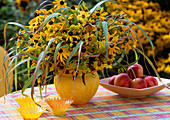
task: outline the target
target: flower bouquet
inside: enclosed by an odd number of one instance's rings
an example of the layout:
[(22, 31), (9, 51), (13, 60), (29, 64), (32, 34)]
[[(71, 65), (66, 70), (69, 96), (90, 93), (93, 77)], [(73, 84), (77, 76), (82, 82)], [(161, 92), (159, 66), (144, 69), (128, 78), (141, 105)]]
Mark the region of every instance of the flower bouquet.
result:
[[(56, 0), (43, 6), (47, 1), (43, 2), (37, 10), (35, 11), (36, 15), (33, 19), (30, 20), (28, 26), (24, 26), (18, 23), (11, 22), (7, 24), (4, 29), (4, 37), (6, 41), (6, 28), (8, 24), (12, 24), (22, 27), (16, 37), (10, 39), (10, 41), (16, 40), (14, 47), (11, 48), (11, 51), (8, 55), (16, 54), (11, 57), (11, 63), (9, 66), (14, 62), (15, 65), (11, 71), (7, 69), (6, 76), (10, 72), (14, 70), (15, 74), (15, 82), (17, 85), (17, 78), (18, 74), (27, 74), (28, 78), (27, 82), (23, 85), (22, 93), (24, 93), (25, 89), (32, 84), (32, 99), (33, 97), (35, 83), (36, 84), (43, 88), (42, 86), (46, 85), (48, 80), (53, 79), (57, 75), (61, 75), (57, 83), (56, 87), (58, 86), (64, 75), (71, 75), (70, 79), (75, 81), (77, 76), (81, 77), (81, 80), (85, 86), (90, 86), (86, 80), (86, 75), (90, 75), (94, 77), (94, 74), (99, 70), (103, 70), (104, 68), (111, 69), (113, 67), (124, 68), (130, 66), (138, 61), (138, 56), (137, 52), (144, 55), (154, 69), (156, 73), (157, 73), (152, 63), (146, 56), (142, 50), (136, 48), (136, 44), (140, 43), (138, 36), (131, 26), (134, 25), (138, 27), (148, 39), (152, 46), (152, 43), (149, 38), (146, 34), (139, 26), (132, 22), (126, 19), (126, 13), (118, 13), (112, 14), (105, 12), (104, 7), (101, 7), (101, 5), (110, 0), (105, 0), (98, 3), (93, 8), (89, 10), (84, 2), (80, 2), (78, 5), (68, 6), (65, 0)], [(124, 57), (127, 57), (130, 50), (133, 50), (135, 54), (133, 57), (137, 58), (134, 62), (130, 63), (127, 60), (125, 65), (121, 63)], [(75, 84), (70, 84), (73, 85), (73, 94), (69, 96), (71, 99), (75, 91)], [(25, 68), (19, 71), (17, 70), (26, 63)], [(116, 5), (118, 3), (111, 1)], [(95, 91), (98, 89), (95, 87)]]

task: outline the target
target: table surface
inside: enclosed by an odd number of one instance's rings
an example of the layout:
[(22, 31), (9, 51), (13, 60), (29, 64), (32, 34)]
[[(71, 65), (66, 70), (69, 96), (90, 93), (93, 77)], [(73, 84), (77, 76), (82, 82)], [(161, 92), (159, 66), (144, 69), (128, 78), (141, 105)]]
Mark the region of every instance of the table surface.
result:
[[(42, 120), (51, 120), (55, 119), (68, 120), (91, 119), (103, 119), (107, 120), (111, 119), (120, 120), (142, 120), (147, 119), (147, 120), (151, 119), (170, 120), (170, 91), (166, 88), (156, 93), (151, 95), (144, 98), (138, 98), (134, 99), (130, 98), (125, 98), (107, 90), (100, 86), (95, 96), (89, 102), (89, 103), (82, 105), (73, 105), (67, 110), (66, 115), (59, 117), (53, 116), (52, 112), (46, 112), (46, 111), (41, 115), (39, 119)], [(22, 119), (21, 115), (17, 112), (16, 108), (20, 106), (16, 103), (14, 99), (18, 97), (22, 97), (21, 91), (18, 91), (12, 94), (8, 94), (6, 97), (6, 101), (4, 104), (4, 97), (0, 97), (0, 120), (11, 120), (15, 119), (18, 120), (22, 120)], [(43, 92), (43, 95), (48, 95), (52, 96), (57, 95), (56, 91), (55, 90), (54, 85), (48, 85), (47, 88), (47, 92)], [(49, 110), (49, 107), (44, 100), (41, 103), (42, 106), (48, 108)], [(30, 88), (28, 88), (25, 92), (26, 94), (30, 94)], [(35, 87), (35, 93), (39, 93), (39, 89)]]

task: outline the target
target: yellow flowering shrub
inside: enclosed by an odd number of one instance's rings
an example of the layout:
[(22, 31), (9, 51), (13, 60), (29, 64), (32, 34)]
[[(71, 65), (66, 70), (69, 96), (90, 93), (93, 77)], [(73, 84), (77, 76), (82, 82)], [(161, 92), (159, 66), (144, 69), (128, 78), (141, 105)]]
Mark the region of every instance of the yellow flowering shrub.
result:
[[(106, 3), (107, 9), (107, 11), (113, 13), (111, 14), (115, 14), (117, 11), (120, 12), (125, 11), (128, 15), (126, 16), (129, 20), (134, 22), (142, 28), (147, 34), (152, 41), (154, 45), (155, 53), (156, 56), (155, 56), (159, 66), (158, 67), (158, 72), (163, 71), (167, 73), (170, 73), (169, 65), (169, 62), (167, 62), (170, 58), (167, 53), (169, 53), (170, 45), (170, 11), (162, 11), (160, 8), (160, 7), (159, 3), (156, 3), (150, 2), (147, 0), (117, 0), (117, 1), (119, 4), (119, 6), (109, 2)], [(147, 40), (146, 36), (143, 35), (142, 31), (139, 30), (136, 26), (132, 26), (132, 30), (133, 28), (137, 33), (142, 44), (148, 56), (152, 56), (153, 55), (153, 51), (148, 40)], [(122, 9), (122, 10), (120, 9), (121, 7)]]

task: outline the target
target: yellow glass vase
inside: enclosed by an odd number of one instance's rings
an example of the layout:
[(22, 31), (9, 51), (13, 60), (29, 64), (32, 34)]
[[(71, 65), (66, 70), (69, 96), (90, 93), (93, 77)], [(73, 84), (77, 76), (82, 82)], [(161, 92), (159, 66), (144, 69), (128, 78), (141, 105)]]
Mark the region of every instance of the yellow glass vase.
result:
[[(61, 75), (56, 75), (54, 78), (54, 84), (57, 92), (61, 98), (70, 99), (72, 95), (73, 104), (86, 104), (95, 94), (98, 88), (99, 84), (99, 77), (97, 73), (95, 73), (94, 76), (88, 75), (90, 74), (85, 75), (84, 80), (85, 80), (85, 84), (83, 83), (82, 78), (83, 77), (78, 76), (76, 77), (75, 82), (75, 88), (74, 85), (73, 76), (71, 75), (63, 75), (62, 79), (61, 80)], [(74, 87), (74, 92), (73, 90)], [(57, 83), (59, 82), (59, 84)], [(58, 84), (58, 87), (57, 85)]]

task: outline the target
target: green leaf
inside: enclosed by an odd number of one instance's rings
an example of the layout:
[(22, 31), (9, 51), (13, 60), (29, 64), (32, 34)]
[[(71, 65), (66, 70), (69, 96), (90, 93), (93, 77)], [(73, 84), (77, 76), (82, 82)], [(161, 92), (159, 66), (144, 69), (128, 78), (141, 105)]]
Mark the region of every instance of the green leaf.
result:
[(61, 8), (55, 11), (55, 13), (57, 13), (63, 10), (67, 10), (69, 8)]
[(21, 50), (21, 53), (23, 53), (27, 55), (31, 58), (35, 60), (39, 60), (38, 59), (37, 57), (30, 54), (25, 51)]
[(38, 61), (41, 60), (42, 60), (44, 53), (44, 51), (42, 51), (38, 57)]
[(55, 74), (56, 72), (56, 60), (58, 52), (59, 49), (61, 45), (64, 41), (62, 41), (58, 43), (55, 49), (54, 58), (54, 68), (55, 66), (54, 70), (55, 68)]
[(30, 76), (30, 68), (29, 70), (30, 66), (30, 60), (27, 61), (28, 74), (29, 75), (27, 75), (29, 79)]
[[(83, 41), (80, 45), (78, 53), (78, 61), (77, 65), (76, 72), (73, 78), (74, 81), (76, 79), (79, 66), (81, 54), (81, 48), (82, 50)], [(73, 94), (73, 93), (72, 92), (72, 94)]]
[(23, 73), (36, 68), (36, 64), (35, 66), (30, 67), (23, 70), (17, 73), (19, 74)]
[(11, 78), (10, 76), (8, 83), (8, 92), (11, 93), (11, 89), (10, 82)]
[(3, 67), (5, 62), (10, 55), (16, 51), (12, 51), (8, 54), (7, 55), (3, 61), (2, 67)]
[(136, 63), (139, 59), (138, 57), (138, 60), (136, 60), (129, 64), (125, 65), (120, 64), (117, 66), (113, 66), (113, 68), (126, 68)]
[(6, 24), (10, 25), (8, 24), (13, 25), (14, 25), (18, 26), (27, 31), (28, 31), (30, 30), (26, 27), (25, 27), (21, 24), (14, 22), (10, 22)]
[(112, 65), (113, 67), (118, 65), (123, 59), (125, 55), (125, 53), (123, 52), (120, 58)]
[[(52, 43), (55, 39), (56, 38), (52, 38), (48, 43), (48, 45), (46, 47), (44, 52), (42, 62), (43, 60), (43, 71), (45, 75), (45, 61), (46, 54), (48, 51), (48, 50), (50, 47)], [(44, 75), (43, 77), (42, 75), (42, 78), (46, 76)]]
[[(139, 60), (138, 55), (135, 49), (132, 50), (134, 51), (136, 60), (138, 60), (138, 58)], [(138, 61), (135, 63), (138, 64)]]
[(46, 54), (52, 43), (56, 38), (52, 38), (48, 43), (48, 46), (47, 44), (46, 48), (44, 52), (44, 56)]
[(107, 22), (102, 22), (103, 28), (105, 39), (106, 53), (106, 62), (108, 62), (108, 29)]
[(128, 56), (124, 49), (120, 47), (119, 47), (123, 52), (125, 55), (128, 63), (129, 59), (128, 61)]
[[(24, 94), (24, 92), (31, 84), (33, 80), (33, 74), (27, 81), (23, 88), (22, 89), (22, 93), (25, 97), (26, 96), (28, 95)], [(43, 72), (43, 70), (42, 69), (38, 71), (37, 74), (37, 79)]]
[(41, 86), (39, 86), (40, 96), (42, 99), (42, 93)]
[(99, 6), (108, 1), (112, 2), (118, 5), (116, 2), (109, 0), (104, 0), (98, 3), (90, 10), (90, 14), (92, 14)]
[(128, 33), (129, 31), (130, 30), (126, 30), (125, 32), (118, 36), (122, 36)]
[(11, 72), (20, 65), (30, 60), (32, 60), (32, 58), (27, 58), (29, 59), (25, 59), (20, 62), (13, 67), (9, 73)]
[(85, 41), (79, 41), (79, 42), (74, 49), (70, 55), (66, 62), (66, 66), (67, 66), (70, 60), (76, 52), (80, 46), (82, 42), (83, 43)]
[(62, 46), (59, 48), (69, 47), (70, 45), (69, 44), (67, 45)]
[[(14, 78), (15, 84), (15, 88), (17, 92), (17, 83), (18, 85), (17, 81), (18, 83), (17, 78), (17, 68), (13, 68), (15, 69), (15, 75), (14, 76), (15, 80)], [(17, 65), (18, 59), (19, 58), (15, 57), (15, 65)], [(17, 48), (16, 50), (16, 55), (17, 53)], [(11, 72), (10, 70), (9, 74)]]
[[(53, 6), (53, 4), (46, 4), (48, 5), (43, 5), (43, 7), (39, 9), (45, 9), (49, 6)], [(47, 2), (47, 1), (46, 0), (46, 2)]]
[[(35, 103), (33, 96), (34, 92), (34, 90), (35, 82), (37, 78), (37, 74), (39, 71), (40, 65), (44, 56), (45, 56), (46, 51), (45, 51), (41, 52), (41, 53), (38, 58), (39, 58), (38, 62), (37, 63), (36, 70), (35, 68), (32, 81), (31, 92), (31, 97)], [(43, 69), (43, 74), (45, 72)], [(47, 50), (47, 47), (46, 48)]]
[[(7, 78), (9, 69), (14, 61), (15, 59), (14, 57), (9, 64), (5, 74), (5, 84), (7, 82)], [(10, 83), (9, 82), (9, 84), (10, 84)], [(5, 89), (6, 89), (6, 88), (5, 87)]]
[[(118, 19), (121, 21), (123, 21), (131, 23), (140, 29), (147, 38), (149, 41), (152, 47), (153, 54), (154, 62), (155, 60), (155, 56), (154, 47), (152, 42), (148, 36), (144, 31), (143, 29), (138, 26), (138, 25), (131, 21), (123, 19)], [(156, 62), (155, 61), (155, 63), (156, 63)]]
[(67, 25), (69, 25), (68, 21), (66, 17), (60, 13), (54, 13), (50, 15), (49, 15), (44, 21), (42, 25), (40, 26), (39, 30), (41, 30), (47, 22), (51, 19), (55, 17), (59, 17), (56, 15), (61, 15), (64, 19)]
[(48, 5), (52, 5), (54, 4), (47, 2), (49, 1), (43, 1), (37, 8), (36, 10), (40, 9), (44, 9), (42, 8), (47, 4)]

